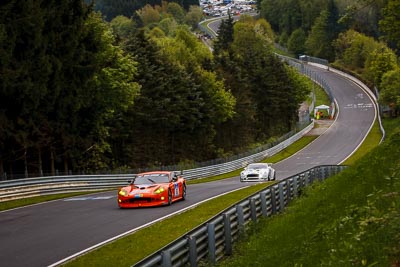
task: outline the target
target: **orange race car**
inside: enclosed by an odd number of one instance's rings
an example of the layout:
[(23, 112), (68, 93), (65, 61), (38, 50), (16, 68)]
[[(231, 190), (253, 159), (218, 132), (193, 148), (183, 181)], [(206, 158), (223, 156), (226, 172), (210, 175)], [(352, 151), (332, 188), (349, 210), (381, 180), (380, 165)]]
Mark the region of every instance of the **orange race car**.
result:
[(149, 172), (137, 174), (128, 186), (121, 188), (118, 192), (118, 204), (120, 208), (149, 207), (153, 206), (168, 205), (178, 200), (185, 200), (186, 196), (186, 181), (178, 172), (170, 171), (155, 171), (153, 172)]

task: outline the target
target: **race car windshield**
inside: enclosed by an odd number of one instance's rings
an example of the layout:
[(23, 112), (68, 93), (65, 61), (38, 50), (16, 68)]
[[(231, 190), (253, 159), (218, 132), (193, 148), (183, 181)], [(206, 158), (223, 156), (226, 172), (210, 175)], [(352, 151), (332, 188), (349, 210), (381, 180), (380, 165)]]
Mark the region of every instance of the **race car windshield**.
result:
[(248, 168), (249, 169), (260, 169), (267, 168), (267, 165), (261, 164), (251, 164), (253, 165), (249, 165)]
[(164, 183), (168, 183), (169, 181), (168, 175), (166, 174), (148, 174), (150, 175), (137, 176), (134, 182), (134, 184), (151, 184)]

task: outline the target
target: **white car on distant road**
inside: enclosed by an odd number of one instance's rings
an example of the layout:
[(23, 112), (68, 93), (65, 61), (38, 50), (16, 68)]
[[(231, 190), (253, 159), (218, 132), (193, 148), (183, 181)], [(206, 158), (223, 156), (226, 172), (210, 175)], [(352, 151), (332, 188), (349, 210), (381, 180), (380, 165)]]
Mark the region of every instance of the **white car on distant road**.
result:
[(269, 163), (252, 163), (248, 165), (244, 168), (244, 169), (240, 174), (240, 181), (242, 182), (255, 181), (268, 181), (275, 180), (276, 176), (276, 173)]

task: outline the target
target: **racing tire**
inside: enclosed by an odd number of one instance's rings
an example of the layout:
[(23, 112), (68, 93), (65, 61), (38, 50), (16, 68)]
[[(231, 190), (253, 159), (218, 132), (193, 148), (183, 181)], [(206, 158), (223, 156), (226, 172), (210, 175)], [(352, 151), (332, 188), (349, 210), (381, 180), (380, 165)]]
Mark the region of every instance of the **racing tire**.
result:
[(186, 184), (183, 184), (182, 193), (182, 200), (185, 200), (186, 198)]
[(271, 180), (274, 181), (276, 180), (276, 173), (274, 170)]
[(172, 193), (170, 189), (168, 191), (168, 202), (167, 204), (169, 207), (172, 203)]

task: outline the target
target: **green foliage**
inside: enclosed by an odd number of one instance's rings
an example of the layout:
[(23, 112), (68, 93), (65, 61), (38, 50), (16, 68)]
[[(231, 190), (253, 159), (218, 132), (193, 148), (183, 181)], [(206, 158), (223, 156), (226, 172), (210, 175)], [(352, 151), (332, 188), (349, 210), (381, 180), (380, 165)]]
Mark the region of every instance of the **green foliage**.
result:
[(340, 11), (341, 15), (340, 22), (343, 25), (348, 29), (352, 29), (359, 32), (371, 37), (378, 38), (380, 34), (380, 31), (378, 27), (378, 22), (382, 17), (381, 10), (386, 4), (388, 0), (375, 0), (377, 1), (363, 0), (352, 1), (344, 0), (338, 0), (338, 6), (341, 6)]
[(170, 17), (166, 17), (159, 22), (157, 28), (161, 29), (164, 33), (166, 35), (173, 36), (174, 33), (175, 35), (175, 31), (178, 26), (178, 24), (174, 18)]
[[(96, 0), (95, 3), (95, 9), (101, 12), (105, 17), (107, 21), (110, 21), (117, 16), (122, 15), (127, 17), (131, 17), (134, 12), (142, 8), (146, 5), (150, 5), (152, 6), (157, 5), (161, 5), (162, 0)], [(85, 2), (89, 2), (92, 0), (85, 0)]]
[(304, 54), (305, 50), (306, 35), (303, 29), (299, 28), (292, 32), (292, 33), (287, 42), (287, 46), (290, 52), (291, 52), (296, 55), (299, 55)]
[(198, 6), (192, 5), (187, 13), (186, 12), (185, 18), (184, 20), (186, 24), (190, 26), (192, 30), (193, 30), (197, 29), (198, 25), (202, 19), (203, 17), (203, 13), (202, 9)]
[(374, 49), (369, 55), (365, 63), (365, 75), (369, 80), (373, 81), (375, 85), (380, 85), (384, 73), (393, 70), (397, 65), (397, 58), (394, 52), (389, 49), (386, 45), (380, 44), (378, 48)]
[(399, 52), (400, 48), (400, 11), (399, 13), (400, 7), (400, 0), (389, 0), (386, 6), (382, 11), (382, 18), (379, 22), (379, 29), (383, 32), (383, 36), (389, 43), (394, 48)]
[[(286, 131), (290, 130), (296, 121), (297, 111), (300, 99), (304, 99), (303, 83), (294, 76), (294, 72), (289, 71), (280, 60), (273, 55), (270, 42), (274, 39), (271, 28), (265, 20), (256, 20), (246, 17), (236, 22), (233, 26), (233, 36), (229, 35), (230, 23), (223, 26), (218, 41), (218, 50), (214, 51), (218, 67), (227, 87), (231, 90), (236, 99), (235, 117), (223, 124), (218, 131), (218, 143), (222, 144), (225, 152), (234, 149), (231, 144), (235, 144), (236, 149), (242, 149), (253, 143), (264, 142), (272, 136), (279, 135)], [(242, 131), (240, 136), (233, 136), (228, 133)]]
[(222, 20), (218, 29), (218, 37), (214, 42), (213, 47), (214, 51), (214, 55), (217, 56), (224, 50), (226, 50), (229, 48), (233, 41), (233, 32), (234, 32), (233, 28), (234, 22), (229, 12), (228, 17), (228, 18)]
[(324, 58), (330, 61), (333, 61), (335, 57), (333, 48), (332, 43), (336, 38), (338, 34), (337, 18), (336, 9), (333, 8), (333, 10), (326, 10), (322, 11), (320, 15), (316, 20), (312, 27), (311, 31), (307, 39), (305, 44), (306, 48), (308, 54), (321, 58)]
[(388, 105), (391, 109), (392, 113), (394, 116), (396, 110), (400, 110), (400, 68), (398, 67), (395, 69), (387, 72), (383, 75), (381, 84), (380, 85), (380, 96), (379, 100), (381, 104)]
[(144, 7), (137, 11), (136, 12), (140, 18), (144, 26), (150, 26), (159, 22), (161, 18), (160, 12), (155, 8), (150, 5), (145, 5)]
[[(43, 167), (52, 172), (57, 168), (81, 168), (90, 155), (90, 147), (101, 147), (100, 151), (107, 151), (108, 124), (112, 117), (131, 104), (138, 87), (133, 81), (132, 77), (135, 72), (135, 66), (131, 59), (124, 56), (121, 50), (114, 45), (114, 38), (109, 27), (101, 19), (100, 14), (93, 14), (90, 8), (79, 1), (53, 1), (43, 7), (35, 2), (23, 3), (19, 1), (9, 2), (7, 8), (2, 5), (0, 22), (6, 36), (0, 50), (8, 55), (0, 63), (1, 72), (5, 74), (1, 80), (0, 105), (8, 112), (3, 112), (0, 138), (6, 152), (6, 159), (10, 164), (24, 155), (24, 168), (28, 173), (41, 173)], [(97, 153), (96, 161), (108, 162)], [(17, 5), (20, 11), (14, 12)], [(21, 166), (14, 166), (20, 170)]]
[(340, 63), (353, 70), (357, 70), (361, 71), (365, 67), (365, 63), (367, 59), (374, 49), (376, 49), (378, 45), (376, 41), (373, 39), (353, 30), (348, 30), (348, 31), (339, 35), (338, 39), (335, 40), (334, 45), (336, 52), (336, 60)]
[(185, 12), (182, 7), (178, 4), (173, 2), (169, 2), (167, 5), (167, 13), (171, 14), (172, 16), (177, 22), (179, 24), (183, 23), (184, 18), (185, 16)]
[(217, 79), (215, 73), (202, 67), (213, 58), (211, 52), (199, 42), (197, 38), (184, 27), (178, 27), (174, 37), (160, 37), (152, 36), (152, 40), (145, 36), (143, 32), (131, 37), (126, 41), (126, 50), (139, 61), (137, 82), (141, 84), (141, 93), (136, 100), (134, 108), (128, 111), (123, 125), (128, 135), (124, 140), (125, 146), (122, 152), (123, 158), (130, 161), (133, 166), (145, 166), (152, 163), (172, 164), (184, 160), (198, 160), (213, 153), (213, 138), (215, 134), (215, 124), (224, 121), (232, 116), (235, 101), (229, 92), (225, 91), (223, 83)]
[(266, 19), (271, 25), (274, 31), (280, 34), (286, 33), (289, 36), (297, 29), (301, 27), (306, 33), (310, 30), (315, 20), (324, 9), (327, 8), (327, 1), (322, 2), (317, 0), (303, 0), (299, 1), (291, 0), (262, 0), (261, 3), (261, 12), (260, 10), (261, 17)]
[(131, 34), (137, 29), (137, 27), (134, 21), (122, 15), (120, 15), (111, 20), (110, 25), (113, 31), (114, 35), (120, 38), (126, 38)]
[(376, 41), (372, 38), (352, 30), (347, 31), (347, 32), (340, 34), (338, 39), (334, 43), (336, 54), (336, 63), (360, 74), (365, 79), (379, 88), (381, 83), (382, 78), (385, 73), (398, 67), (397, 59), (395, 53), (383, 43)]

